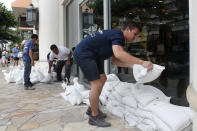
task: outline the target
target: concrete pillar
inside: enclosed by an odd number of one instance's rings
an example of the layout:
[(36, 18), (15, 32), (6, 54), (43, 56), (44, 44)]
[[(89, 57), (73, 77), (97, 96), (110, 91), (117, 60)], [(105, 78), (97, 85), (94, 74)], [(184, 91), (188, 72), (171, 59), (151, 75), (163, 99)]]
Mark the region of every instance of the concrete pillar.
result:
[[(104, 19), (104, 29), (111, 29), (111, 13), (110, 15), (111, 11), (111, 1), (109, 0), (105, 0), (103, 1), (103, 5)], [(110, 65), (109, 61), (110, 63), (109, 59), (107, 60), (105, 60), (104, 63), (104, 68), (105, 74), (109, 74), (109, 63)]]
[(196, 113), (194, 117), (195, 117), (193, 121), (193, 131), (197, 131), (197, 101), (196, 103), (197, 95), (197, 46), (196, 42), (197, 34), (197, 18), (195, 12), (197, 12), (197, 7), (196, 9), (197, 3), (197, 1), (193, 0), (189, 0), (189, 22), (190, 30), (189, 28), (190, 34), (190, 85), (187, 90), (187, 98), (191, 107), (194, 109)]
[(50, 46), (51, 44), (55, 44), (59, 45), (59, 7), (59, 1), (57, 0), (40, 0), (39, 3), (39, 60), (42, 61), (46, 61), (47, 54), (50, 50)]
[(60, 0), (59, 5), (59, 45), (64, 46), (66, 45), (65, 37), (66, 37), (65, 27), (66, 25), (65, 26), (66, 22), (65, 23), (66, 19), (66, 10), (65, 6), (64, 6), (62, 1)]

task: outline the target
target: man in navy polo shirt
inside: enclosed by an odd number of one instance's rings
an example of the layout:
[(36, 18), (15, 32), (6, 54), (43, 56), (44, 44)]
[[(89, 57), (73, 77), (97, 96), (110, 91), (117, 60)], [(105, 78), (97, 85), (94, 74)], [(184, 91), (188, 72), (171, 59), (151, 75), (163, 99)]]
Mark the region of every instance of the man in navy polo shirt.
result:
[(34, 62), (33, 53), (35, 45), (36, 44), (38, 44), (38, 36), (35, 34), (34, 33), (31, 37), (31, 41), (30, 39), (24, 46), (23, 51), (23, 55), (24, 71), (24, 89), (27, 90), (34, 90), (36, 89), (32, 87), (33, 85), (30, 80), (31, 67), (34, 66)]
[(137, 24), (129, 22), (125, 22), (122, 27), (122, 30), (105, 30), (98, 32), (89, 35), (80, 42), (75, 49), (74, 53), (73, 54), (75, 60), (80, 67), (86, 78), (90, 81), (91, 86), (90, 97), (89, 95), (90, 106), (87, 111), (88, 112), (85, 113), (89, 115), (89, 119), (88, 123), (92, 125), (94, 125), (102, 127), (107, 127), (111, 125), (111, 124), (105, 121), (106, 114), (100, 111), (98, 106), (99, 104), (99, 97), (106, 80), (106, 76), (104, 72), (104, 68), (102, 64), (104, 60), (109, 58), (112, 57), (112, 64), (114, 64), (121, 67), (127, 67), (132, 68), (134, 63), (135, 64), (140, 64), (150, 70), (154, 67), (152, 63), (148, 61), (144, 61), (131, 55), (124, 50), (125, 41), (126, 42), (131, 42), (136, 39), (138, 34), (141, 30), (141, 29)]

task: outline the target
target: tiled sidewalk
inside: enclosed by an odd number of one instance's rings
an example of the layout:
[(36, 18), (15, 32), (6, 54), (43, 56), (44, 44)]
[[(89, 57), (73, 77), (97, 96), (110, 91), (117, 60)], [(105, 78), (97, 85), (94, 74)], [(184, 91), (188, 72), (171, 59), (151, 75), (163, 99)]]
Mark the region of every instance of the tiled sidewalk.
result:
[(26, 131), (138, 131), (137, 129), (131, 128), (124, 128), (128, 127), (121, 119), (111, 115), (109, 112), (108, 115), (107, 121), (111, 122), (112, 126), (108, 128), (101, 128), (93, 126), (88, 125), (88, 118), (85, 112), (88, 108), (84, 105), (80, 106), (73, 106), (64, 100), (60, 95), (60, 93), (65, 91), (61, 87), (61, 83), (45, 84), (40, 83), (35, 85), (36, 90), (32, 91), (27, 91), (23, 89), (23, 85), (16, 85), (15, 83), (7, 84), (3, 77), (2, 71), (1, 70), (6, 68), (0, 67), (0, 131), (21, 131), (25, 130)]

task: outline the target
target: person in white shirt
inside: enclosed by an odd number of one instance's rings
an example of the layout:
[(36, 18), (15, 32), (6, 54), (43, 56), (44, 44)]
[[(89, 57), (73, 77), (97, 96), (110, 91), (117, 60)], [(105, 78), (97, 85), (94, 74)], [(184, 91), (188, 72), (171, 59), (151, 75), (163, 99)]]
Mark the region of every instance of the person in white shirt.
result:
[(57, 81), (62, 81), (62, 79), (61, 75), (62, 69), (64, 66), (65, 64), (66, 68), (64, 79), (64, 81), (66, 81), (69, 85), (70, 83), (70, 75), (72, 63), (72, 58), (71, 60), (72, 55), (72, 51), (71, 50), (67, 48), (62, 46), (63, 47), (58, 47), (54, 44), (50, 46), (51, 52), (49, 58), (50, 58), (49, 67), (48, 73), (51, 73), (51, 69), (53, 62), (54, 58), (57, 58), (56, 70), (57, 74)]

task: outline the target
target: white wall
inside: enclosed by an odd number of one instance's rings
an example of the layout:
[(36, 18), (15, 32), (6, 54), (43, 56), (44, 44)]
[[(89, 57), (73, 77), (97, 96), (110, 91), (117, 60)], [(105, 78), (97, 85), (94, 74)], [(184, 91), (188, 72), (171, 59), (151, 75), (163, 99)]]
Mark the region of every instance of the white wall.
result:
[(59, 8), (59, 45), (65, 46), (66, 41), (65, 40), (66, 35), (65, 32), (66, 34), (65, 28), (66, 24), (65, 26), (66, 22), (65, 24), (66, 16), (65, 9), (66, 9), (64, 5), (63, 6), (63, 1), (61, 0), (59, 0), (59, 6), (58, 4)]
[(190, 23), (189, 22), (190, 30), (190, 82), (193, 83), (193, 86), (196, 92), (197, 92), (197, 45), (196, 41), (197, 35), (197, 19), (195, 11), (196, 13), (197, 11), (197, 1), (195, 0), (189, 0), (189, 13), (190, 17), (189, 15)]
[(50, 46), (51, 44), (55, 44), (59, 45), (59, 7), (58, 9), (59, 1), (57, 0), (40, 0), (39, 3), (39, 39), (39, 60), (42, 61), (46, 61), (47, 54), (50, 50)]

